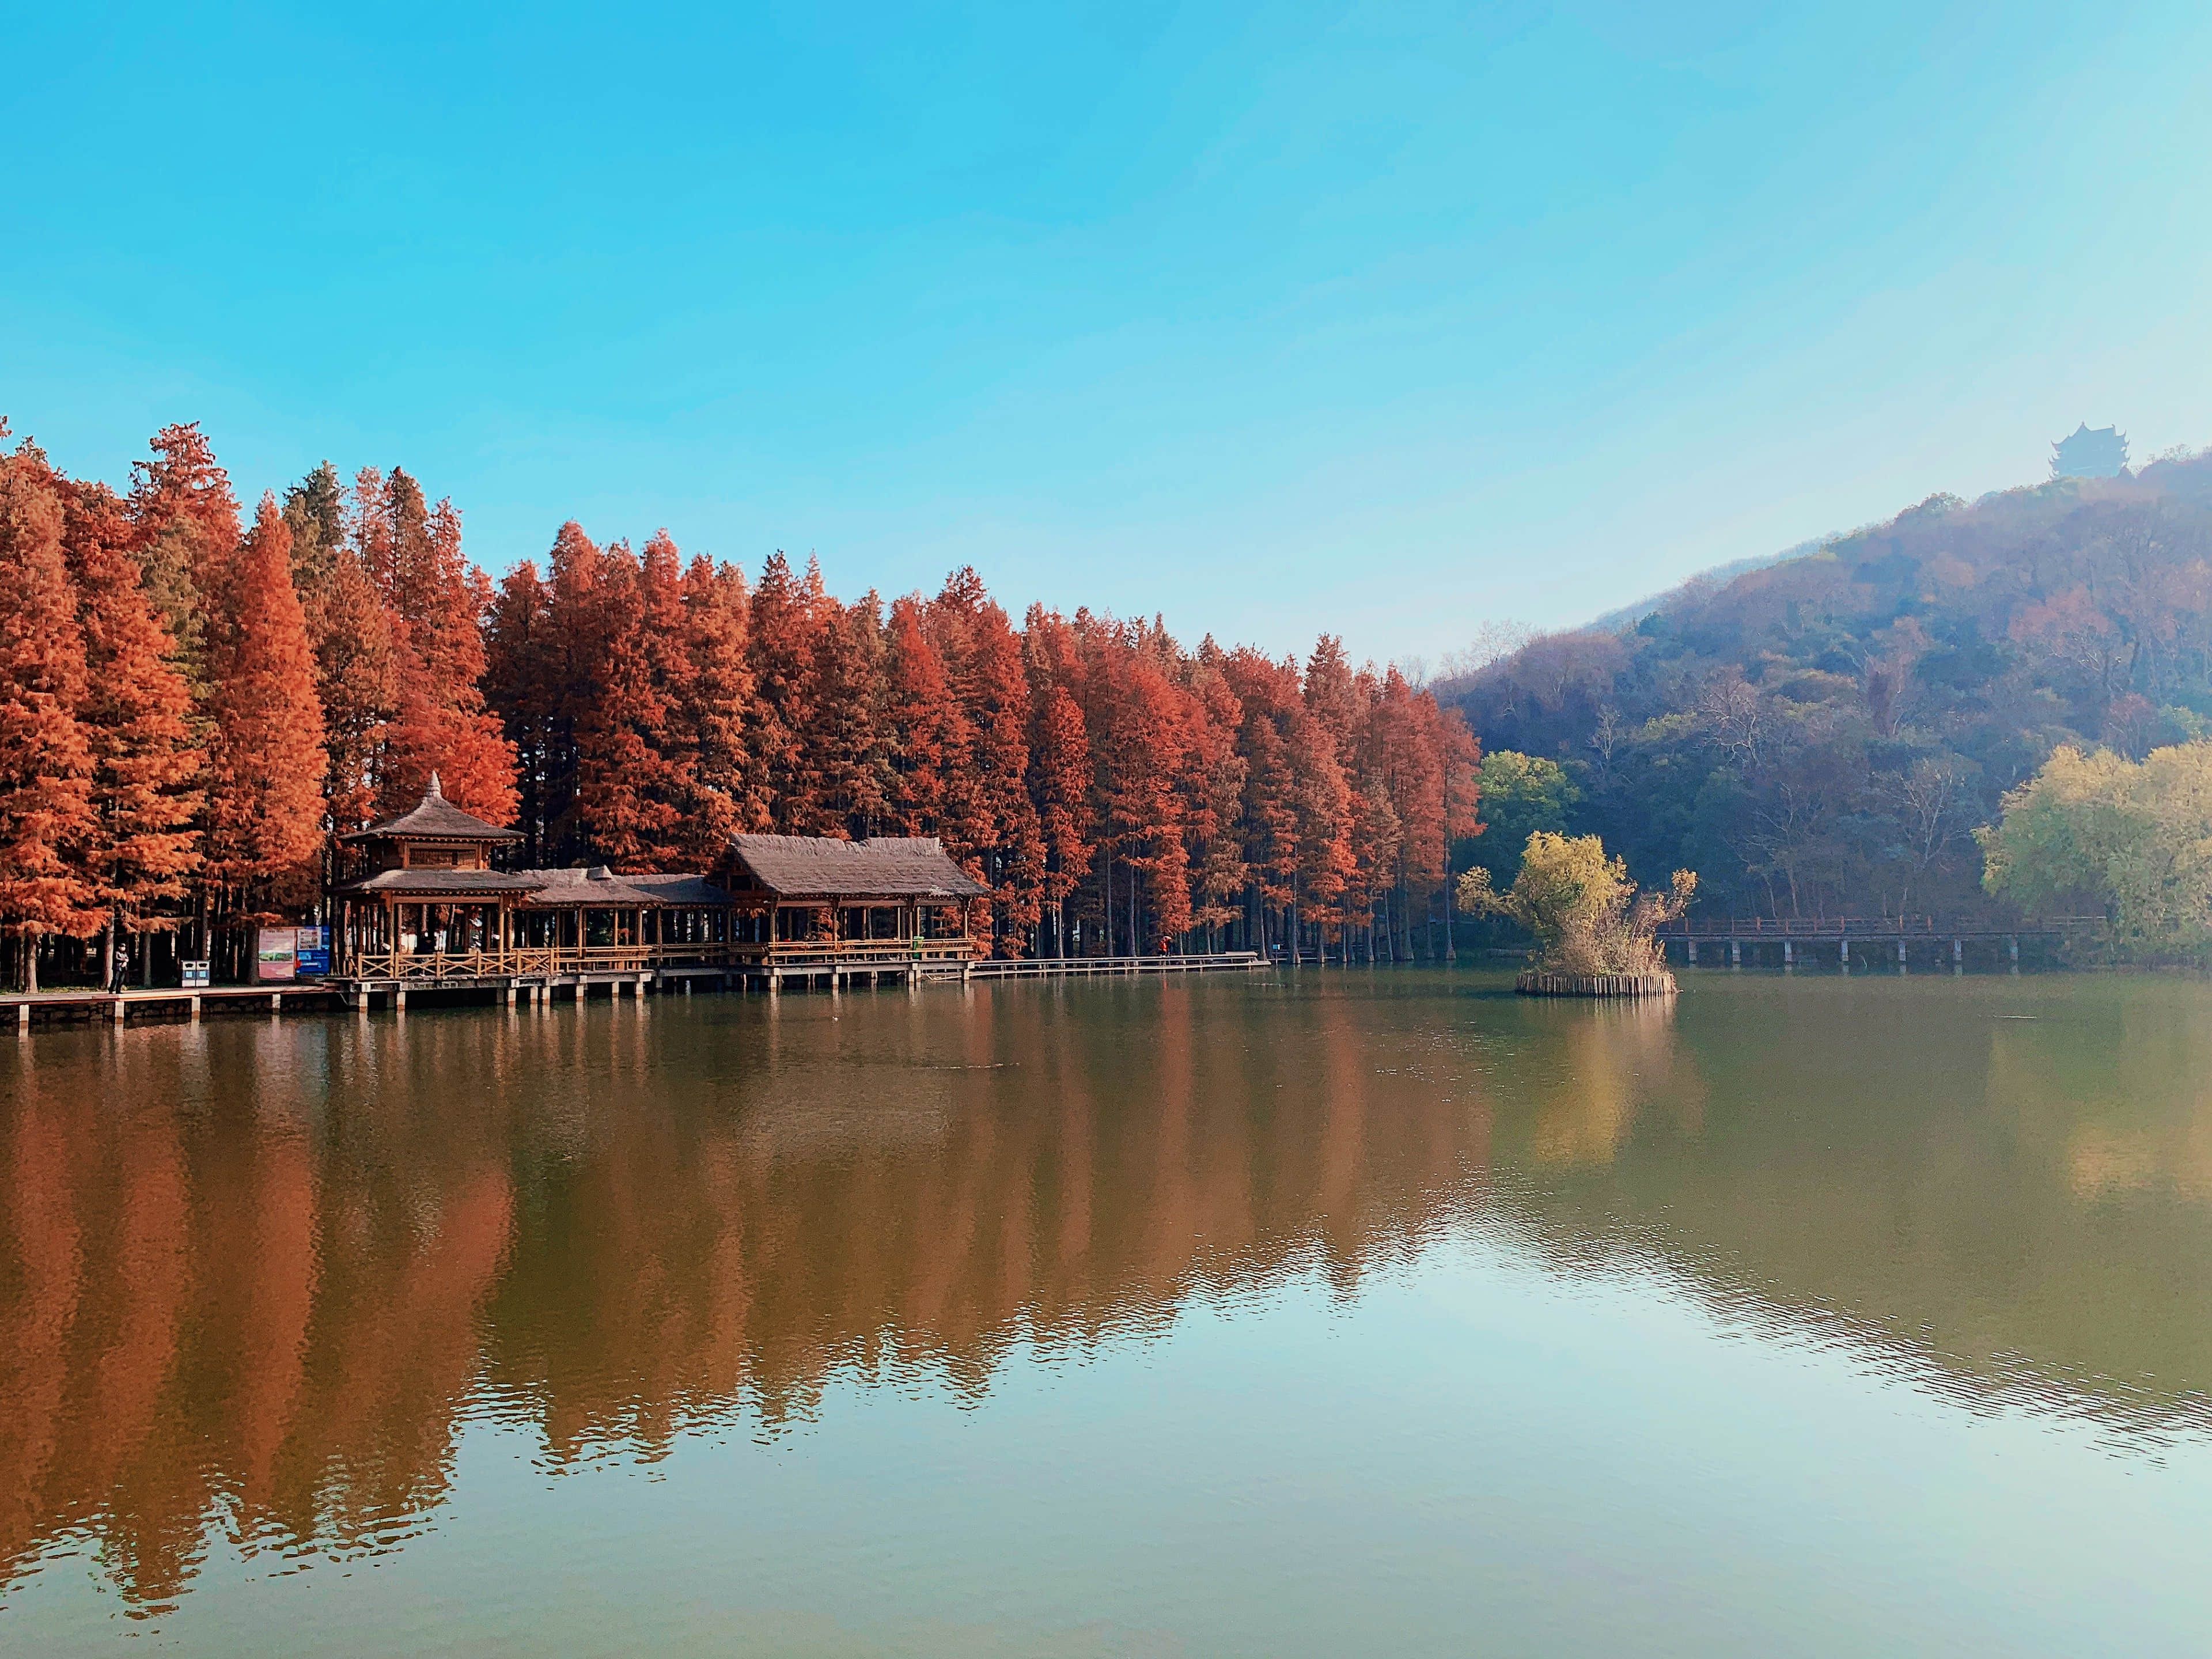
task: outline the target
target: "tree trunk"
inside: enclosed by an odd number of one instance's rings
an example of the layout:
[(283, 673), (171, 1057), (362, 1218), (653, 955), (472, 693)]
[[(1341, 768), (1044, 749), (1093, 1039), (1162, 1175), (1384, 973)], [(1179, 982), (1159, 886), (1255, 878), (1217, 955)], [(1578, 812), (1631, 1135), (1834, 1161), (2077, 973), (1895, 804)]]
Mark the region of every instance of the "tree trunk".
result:
[(24, 958), (23, 984), (26, 994), (34, 994), (39, 991), (37, 959), (40, 934), (27, 931), (23, 936), (23, 951)]

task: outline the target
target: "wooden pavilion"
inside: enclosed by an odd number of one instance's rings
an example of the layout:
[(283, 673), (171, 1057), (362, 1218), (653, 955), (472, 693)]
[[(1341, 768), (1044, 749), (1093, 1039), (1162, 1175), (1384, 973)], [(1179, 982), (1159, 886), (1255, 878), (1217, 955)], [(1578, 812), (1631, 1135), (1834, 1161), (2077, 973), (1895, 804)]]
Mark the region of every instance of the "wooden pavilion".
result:
[(713, 873), (620, 874), (605, 866), (499, 871), (494, 860), (521, 837), (447, 802), (434, 774), (421, 802), (407, 812), (342, 837), (352, 869), (331, 890), (335, 921), (333, 977), (362, 990), (441, 987), (540, 988), (614, 982), (637, 988), (654, 975), (759, 977), (773, 988), (787, 978), (958, 970), (981, 953), (969, 927), (972, 902), (988, 890), (962, 871), (933, 838), (878, 838), (860, 842), (776, 836), (735, 836)]
[(728, 895), (734, 919), (732, 957), (783, 970), (856, 969), (968, 963), (981, 952), (972, 927), (973, 903), (989, 891), (960, 868), (935, 837), (873, 837), (860, 841), (772, 835), (742, 835), (732, 837), (711, 879)]

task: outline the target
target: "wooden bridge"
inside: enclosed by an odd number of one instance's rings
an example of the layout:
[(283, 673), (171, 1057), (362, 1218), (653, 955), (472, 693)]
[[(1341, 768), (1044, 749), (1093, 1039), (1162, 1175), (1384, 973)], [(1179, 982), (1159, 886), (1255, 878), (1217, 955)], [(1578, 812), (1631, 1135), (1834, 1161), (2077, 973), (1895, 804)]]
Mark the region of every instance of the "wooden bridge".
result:
[(1755, 964), (1762, 956), (1787, 966), (1830, 955), (1847, 966), (1855, 945), (1865, 956), (1893, 954), (1896, 963), (1907, 965), (1914, 951), (1963, 966), (1969, 943), (2000, 945), (2008, 962), (2018, 963), (2021, 939), (2060, 941), (2094, 933), (2108, 925), (2103, 916), (2057, 916), (1999, 922), (1920, 916), (1694, 918), (1661, 928), (1659, 940), (1670, 956), (1679, 945), (1683, 961), (1698, 965), (1702, 946), (1708, 960), (1718, 961), (1724, 953), (1730, 966), (1741, 966), (1747, 951)]
[(406, 953), (364, 960), (365, 974), (279, 984), (0, 994), (0, 1024), (26, 1033), (33, 1026), (181, 1018), (195, 1022), (214, 1012), (278, 1016), (289, 1012), (408, 1008), (409, 994), (431, 992), (532, 1006), (595, 995), (690, 994), (697, 988), (779, 994), (787, 988), (841, 990), (856, 986), (1256, 970), (1269, 965), (1257, 952), (1139, 956), (976, 959), (952, 952), (856, 941), (764, 951), (683, 946), (597, 947), (550, 952), (535, 951)]

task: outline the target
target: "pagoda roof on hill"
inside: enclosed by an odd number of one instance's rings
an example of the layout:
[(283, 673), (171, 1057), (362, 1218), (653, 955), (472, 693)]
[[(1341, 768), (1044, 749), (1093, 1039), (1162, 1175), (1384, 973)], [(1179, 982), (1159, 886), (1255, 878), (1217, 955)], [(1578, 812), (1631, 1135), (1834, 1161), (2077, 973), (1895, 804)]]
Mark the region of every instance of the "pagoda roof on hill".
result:
[(439, 777), (434, 770), (425, 792), (417, 805), (405, 812), (362, 830), (348, 833), (339, 838), (347, 842), (385, 838), (495, 842), (520, 841), (520, 832), (495, 825), (453, 805), (443, 796)]
[(860, 841), (773, 835), (741, 835), (732, 837), (729, 852), (759, 888), (786, 896), (964, 898), (985, 896), (990, 890), (963, 871), (935, 837), (874, 837)]

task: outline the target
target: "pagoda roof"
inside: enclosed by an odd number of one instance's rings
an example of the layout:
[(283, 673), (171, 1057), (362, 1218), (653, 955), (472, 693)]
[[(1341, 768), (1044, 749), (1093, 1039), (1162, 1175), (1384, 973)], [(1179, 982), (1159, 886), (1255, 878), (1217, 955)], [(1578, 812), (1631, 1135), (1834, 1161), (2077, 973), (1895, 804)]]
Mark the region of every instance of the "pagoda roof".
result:
[(419, 804), (406, 812), (339, 837), (348, 842), (376, 839), (412, 839), (486, 842), (509, 842), (521, 840), (520, 832), (495, 825), (451, 804), (443, 795), (437, 773), (434, 771)]
[(984, 896), (990, 890), (963, 871), (935, 837), (876, 837), (858, 841), (773, 835), (739, 835), (730, 839), (730, 853), (760, 888), (785, 896), (967, 898)]
[(538, 908), (664, 908), (726, 906), (732, 896), (698, 873), (617, 874), (603, 866), (503, 872), (411, 868), (387, 870), (331, 890), (340, 896), (368, 897), (387, 895), (404, 899), (457, 898), (489, 900), (509, 895), (520, 905)]
[(603, 866), (516, 872), (533, 890), (524, 902), (538, 908), (672, 907), (721, 906), (730, 903), (731, 895), (696, 873), (620, 874)]

